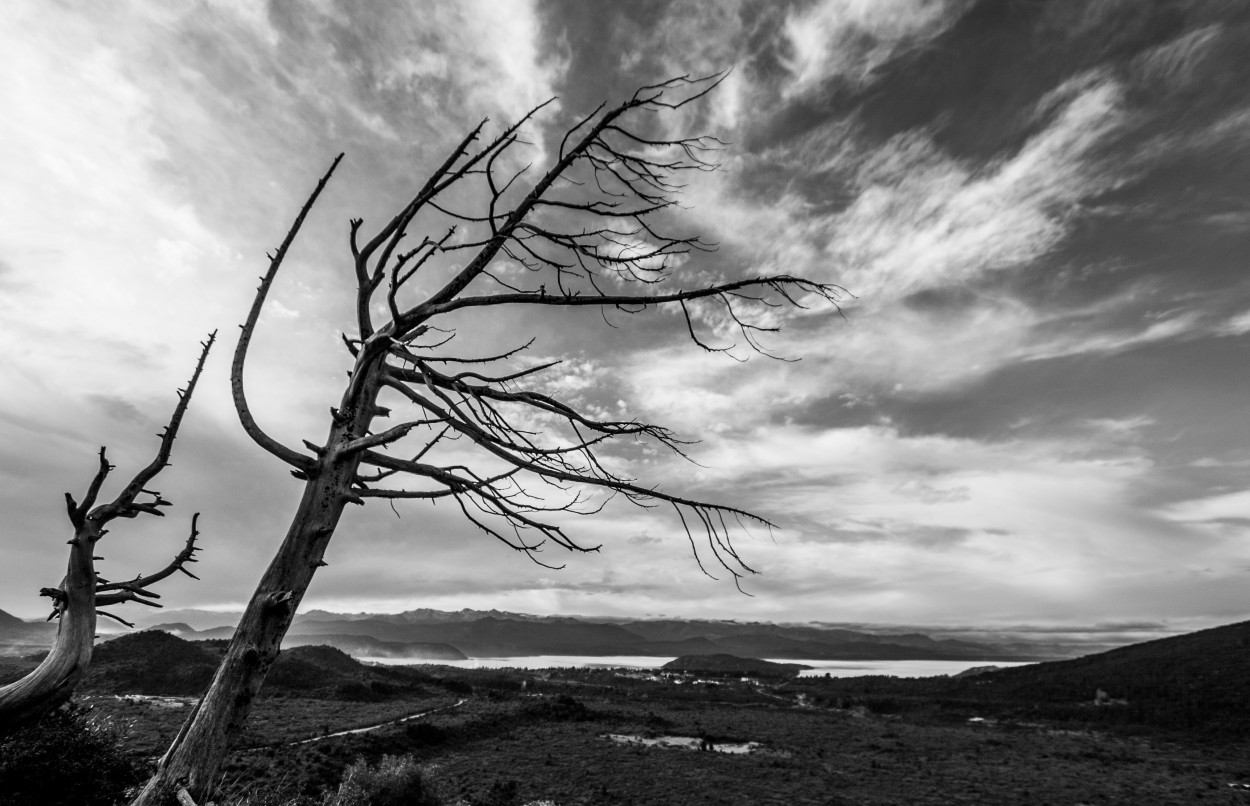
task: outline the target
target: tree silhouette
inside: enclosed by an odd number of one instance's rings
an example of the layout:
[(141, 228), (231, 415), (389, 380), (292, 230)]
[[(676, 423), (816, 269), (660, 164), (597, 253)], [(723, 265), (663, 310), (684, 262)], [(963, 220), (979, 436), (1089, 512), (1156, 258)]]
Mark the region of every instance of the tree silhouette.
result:
[(156, 457), (131, 479), (112, 502), (95, 505), (113, 465), (109, 463), (104, 446), (100, 448), (98, 469), (80, 504), (69, 492), (65, 496), (69, 518), (74, 528), (66, 576), (57, 588), (44, 587), (40, 594), (53, 600), (53, 610), (48, 620), (59, 619), (57, 634), (49, 654), (34, 671), (0, 689), (0, 737), (34, 721), (69, 700), (86, 671), (91, 660), (98, 614), (134, 626), (103, 608), (131, 602), (159, 608), (159, 595), (150, 588), (178, 571), (195, 578), (185, 566), (195, 561), (198, 512), (192, 517), (190, 533), (183, 548), (161, 571), (120, 581), (105, 580), (96, 572), (97, 544), (108, 532), (107, 525), (118, 518), (133, 518), (143, 514), (164, 516), (163, 508), (171, 504), (158, 492), (147, 487), (168, 464), (173, 444), (216, 335), (214, 331), (205, 342), (191, 378), (185, 389), (178, 392), (179, 399), (169, 422), (161, 434)]
[[(697, 237), (670, 234), (666, 227), (685, 173), (713, 170), (722, 142), (710, 137), (670, 138), (658, 132), (653, 115), (691, 105), (721, 80), (681, 77), (640, 89), (617, 107), (600, 106), (566, 131), (550, 166), (530, 181), (531, 168), (512, 165), (523, 130), (545, 103), (483, 144), (484, 121), (465, 136), (396, 216), (365, 240), (362, 219), (350, 220), (349, 243), (356, 284), (355, 333), (342, 339), (354, 363), (323, 443), (291, 448), (263, 431), (249, 408), (243, 378), (249, 345), (273, 281), (307, 215), (343, 157), (339, 155), (313, 191), (269, 264), (241, 332), (232, 367), (233, 400), (246, 433), (306, 484), (286, 537), (249, 603), (217, 675), (137, 803), (164, 805), (175, 798), (208, 798), (232, 736), (237, 735), (346, 506), (377, 499), (450, 500), (481, 531), (544, 564), (548, 544), (574, 552), (596, 550), (567, 534), (562, 514), (598, 512), (606, 495), (619, 495), (640, 506), (667, 505), (675, 509), (701, 568), (722, 569), (736, 582), (751, 570), (733, 547), (731, 528), (744, 522), (769, 523), (744, 509), (673, 495), (619, 474), (602, 463), (599, 448), (620, 438), (650, 440), (681, 454), (684, 443), (663, 426), (599, 415), (542, 390), (541, 374), (556, 363), (526, 361), (527, 342), (507, 345), (493, 354), (473, 355), (456, 350), (456, 325), (467, 312), (517, 306), (553, 309), (585, 307), (630, 313), (671, 305), (683, 314), (690, 338), (705, 351), (724, 351), (709, 344), (709, 321), (736, 327), (750, 347), (763, 352), (757, 336), (776, 329), (762, 313), (779, 306), (839, 301), (841, 288), (785, 274), (675, 288), (674, 275), (685, 256), (712, 247)], [(473, 186), (485, 200), (472, 215), (456, 208)], [(435, 226), (432, 233), (406, 243), (410, 230)]]

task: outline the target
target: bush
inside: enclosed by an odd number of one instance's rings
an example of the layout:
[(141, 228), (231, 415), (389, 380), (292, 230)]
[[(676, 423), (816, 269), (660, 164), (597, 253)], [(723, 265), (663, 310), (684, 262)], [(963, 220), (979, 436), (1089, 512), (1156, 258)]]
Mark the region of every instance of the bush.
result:
[(514, 780), (495, 781), (483, 797), (470, 799), (471, 806), (515, 806), (519, 803), (518, 790), (518, 783)]
[(334, 802), (335, 806), (438, 806), (438, 801), (429, 790), (417, 764), (411, 756), (383, 756), (376, 766), (371, 766), (362, 759), (356, 761), (346, 769)]
[(92, 719), (88, 708), (76, 703), (71, 703), (0, 742), (0, 801), (6, 806), (107, 806), (124, 802), (128, 789), (144, 782), (148, 774), (147, 765), (128, 755), (121, 747), (122, 738), (115, 730)]
[(566, 694), (561, 694), (554, 698), (550, 698), (527, 704), (521, 711), (530, 718), (554, 721), (587, 721), (595, 719), (598, 715), (578, 700)]
[(448, 737), (445, 730), (435, 725), (425, 722), (415, 722), (406, 726), (405, 733), (409, 741), (415, 746), (431, 746), (444, 743)]

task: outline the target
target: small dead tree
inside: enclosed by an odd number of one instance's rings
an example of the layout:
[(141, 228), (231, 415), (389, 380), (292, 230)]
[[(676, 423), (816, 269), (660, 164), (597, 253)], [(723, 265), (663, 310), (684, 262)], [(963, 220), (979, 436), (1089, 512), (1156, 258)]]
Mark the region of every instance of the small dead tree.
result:
[(196, 579), (186, 566), (195, 561), (198, 513), (192, 516), (190, 533), (181, 551), (161, 570), (114, 583), (96, 573), (97, 543), (110, 531), (105, 527), (116, 518), (134, 518), (141, 514), (164, 516), (163, 508), (172, 503), (147, 486), (168, 465), (173, 444), (215, 338), (215, 331), (202, 345), (202, 351), (187, 387), (178, 392), (179, 399), (168, 424), (160, 435), (160, 444), (154, 459), (137, 473), (112, 502), (96, 505), (98, 495), (114, 466), (108, 461), (104, 446), (98, 451), (99, 466), (80, 504), (67, 492), (65, 496), (69, 518), (74, 528), (66, 576), (57, 588), (42, 588), (40, 594), (53, 599), (53, 610), (48, 620), (59, 619), (57, 634), (47, 657), (28, 675), (0, 689), (0, 735), (8, 735), (68, 701), (90, 665), (98, 616), (104, 616), (130, 626), (134, 625), (103, 608), (130, 602), (161, 608), (152, 586), (179, 571)]
[[(573, 551), (591, 551), (565, 533), (561, 514), (596, 512), (602, 504), (596, 490), (646, 506), (664, 504), (675, 508), (701, 568), (720, 567), (735, 580), (751, 572), (730, 542), (730, 524), (764, 520), (741, 509), (672, 495), (617, 474), (600, 461), (600, 448), (619, 438), (650, 439), (681, 454), (683, 442), (662, 426), (585, 412), (541, 389), (540, 373), (559, 362), (525, 362), (526, 341), (489, 355), (469, 355), (448, 346), (468, 315), (504, 306), (531, 306), (545, 310), (584, 307), (631, 313), (669, 304), (682, 313), (691, 339), (705, 350), (716, 351), (700, 333), (712, 315), (739, 329), (749, 346), (762, 351), (757, 334), (777, 329), (757, 316), (771, 307), (838, 301), (841, 288), (785, 274), (673, 289), (666, 281), (685, 256), (711, 247), (698, 238), (668, 234), (664, 228), (685, 172), (713, 170), (721, 142), (709, 137), (671, 139), (657, 134), (650, 115), (691, 105), (720, 80), (681, 78), (642, 88), (618, 107), (601, 106), (567, 130), (550, 167), (528, 183), (529, 168), (508, 168), (523, 128), (542, 106), (480, 145), (485, 121), (466, 135), (399, 213), (365, 241), (360, 218), (351, 220), (349, 244), (356, 285), (355, 333), (342, 339), (354, 363), (322, 444), (305, 442), (301, 450), (282, 444), (263, 430), (249, 409), (244, 386), (244, 364), (262, 307), (292, 242), (343, 155), (333, 161), (273, 256), (242, 330), (232, 365), (233, 396), (243, 427), (257, 444), (289, 466), (305, 488), (288, 531), (249, 603), (215, 678), (136, 803), (148, 806), (210, 797), (230, 740), (239, 732), (346, 507), (371, 500), (450, 500), (479, 530), (542, 563), (539, 552), (548, 543)], [(486, 201), (473, 215), (453, 208), (474, 185)], [(419, 226), (430, 233), (405, 246), (409, 231)]]

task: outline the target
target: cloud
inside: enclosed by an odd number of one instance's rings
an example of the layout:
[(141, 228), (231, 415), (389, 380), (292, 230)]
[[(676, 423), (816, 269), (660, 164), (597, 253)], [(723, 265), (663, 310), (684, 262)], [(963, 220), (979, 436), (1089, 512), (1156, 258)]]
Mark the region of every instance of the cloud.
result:
[(988, 271), (1025, 266), (1048, 252), (1067, 232), (1066, 220), (1078, 202), (1114, 184), (1114, 178), (1103, 175), (1089, 157), (1121, 123), (1120, 89), (1114, 81), (1084, 77), (1057, 88), (1043, 104), (1061, 104), (1048, 127), (1027, 141), (1017, 153), (984, 166), (969, 166), (940, 153), (930, 139), (917, 131), (898, 136), (883, 146), (860, 165), (857, 197), (848, 209), (831, 220), (830, 257), (842, 268), (842, 281), (863, 297), (899, 296), (926, 288), (970, 282)]
[(1217, 332), (1221, 335), (1228, 336), (1240, 336), (1250, 332), (1250, 311), (1247, 311), (1231, 317), (1226, 320), (1217, 328)]
[(831, 79), (842, 79), (852, 84), (867, 83), (880, 66), (901, 53), (918, 48), (931, 41), (952, 25), (970, 4), (945, 0), (819, 0), (805, 7), (787, 12), (782, 33), (788, 50), (781, 61), (792, 76), (792, 83), (783, 91), (787, 97), (809, 92)]
[(1100, 332), (1068, 333), (1052, 339), (1038, 342), (1021, 351), (1020, 357), (1025, 360), (1045, 360), (1074, 355), (1099, 353), (1112, 354), (1147, 345), (1192, 336), (1206, 331), (1201, 313), (1194, 311), (1184, 311), (1152, 323), (1133, 332), (1116, 332), (1104, 330)]
[(1021, 303), (1008, 299), (979, 299), (953, 310), (931, 310), (903, 305), (867, 306), (850, 311), (847, 321), (834, 316), (808, 330), (791, 322), (788, 331), (761, 339), (776, 355), (802, 359), (794, 364), (754, 355), (741, 365), (722, 356), (709, 356), (684, 340), (665, 347), (635, 353), (625, 363), (621, 372), (641, 415), (686, 433), (748, 427), (765, 417), (779, 420), (808, 405), (830, 406), (830, 399), (847, 394), (860, 405), (882, 396), (909, 398), (968, 386), (1015, 359), (1028, 343), (1029, 330), (1040, 321), (1040, 316)]
[(1244, 536), (1250, 523), (1250, 491), (1243, 491), (1234, 492), (1202, 497), (1171, 504), (1161, 510), (1166, 516), (1179, 522), (1199, 524), (1232, 525)]
[[(778, 309), (767, 312), (764, 324), (787, 326), (780, 335), (762, 338), (770, 353), (805, 359), (794, 368), (761, 362), (744, 369), (699, 360), (678, 350), (658, 350), (632, 362), (628, 374), (644, 406), (692, 425), (704, 418), (717, 429), (750, 419), (750, 412), (780, 412), (835, 394), (880, 394), (892, 388), (909, 396), (964, 386), (1030, 356), (1056, 355), (1081, 349), (1127, 349), (1135, 335), (1112, 336), (1093, 327), (1083, 348), (1071, 331), (1050, 343), (1049, 328), (1074, 313), (1063, 309), (1042, 309), (1014, 294), (1001, 275), (1037, 273), (1083, 218), (1082, 204), (1120, 184), (1124, 171), (1104, 153), (1132, 122), (1122, 86), (1108, 71), (1090, 70), (1058, 83), (1027, 110), (1032, 133), (1013, 149), (980, 161), (947, 153), (930, 133), (917, 128), (874, 142), (854, 117), (832, 117), (797, 139), (730, 156), (723, 171), (690, 184), (688, 217), (722, 245), (722, 262), (753, 274), (796, 274), (843, 285), (857, 297), (844, 303), (849, 321), (824, 317), (828, 308), (817, 303), (809, 311)], [(794, 183), (761, 186), (759, 176), (778, 170), (822, 177), (842, 201), (831, 204)], [(1159, 324), (1139, 338), (1153, 342), (1177, 335), (1189, 318)], [(720, 346), (737, 337), (723, 315), (711, 321)], [(681, 377), (699, 379), (699, 392), (676, 393)], [(1080, 306), (1093, 318), (1092, 302)]]
[(1135, 78), (1156, 92), (1161, 90), (1176, 91), (1190, 87), (1197, 78), (1205, 60), (1220, 38), (1223, 29), (1218, 23), (1187, 32), (1161, 45), (1148, 49), (1134, 59), (1131, 68), (1136, 73)]
[[(1173, 576), (1215, 568), (1215, 578), (1224, 579), (1237, 570), (1218, 560), (1229, 551), (1228, 535), (1215, 536), (1185, 525), (1181, 507), (1155, 512), (1138, 504), (1138, 490), (1152, 479), (1155, 467), (1136, 447), (1122, 444), (1115, 427), (1074, 440), (1042, 439), (991, 442), (936, 436), (906, 436), (890, 426), (824, 429), (778, 425), (731, 437), (720, 435), (698, 454), (705, 470), (689, 472), (701, 492), (721, 489), (733, 478), (734, 500), (775, 519), (781, 526), (775, 551), (750, 540), (737, 546), (749, 562), (763, 565), (769, 576), (757, 582), (767, 592), (778, 578), (800, 591), (810, 582), (814, 593), (821, 584), (837, 586), (842, 606), (871, 620), (889, 620), (889, 611), (963, 613), (982, 622), (1030, 612), (1075, 613), (1087, 607), (1105, 612), (1164, 614), (1169, 606), (1152, 601), (1151, 580), (1166, 589), (1165, 600), (1174, 603), (1184, 587)], [(1211, 501), (1183, 512), (1221, 518), (1245, 503), (1231, 500)], [(1210, 601), (1228, 607), (1228, 589), (1211, 590)]]

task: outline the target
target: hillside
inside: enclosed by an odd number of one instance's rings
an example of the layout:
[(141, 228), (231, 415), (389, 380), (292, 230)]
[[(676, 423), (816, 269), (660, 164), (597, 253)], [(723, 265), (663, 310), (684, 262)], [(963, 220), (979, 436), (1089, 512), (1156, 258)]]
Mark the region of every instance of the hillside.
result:
[(0, 609), (0, 655), (24, 655), (41, 648), (46, 649), (51, 643), (57, 628), (56, 623), (42, 622), (28, 622)]
[(26, 623), (21, 619), (12, 615), (3, 610), (0, 610), (0, 629), (11, 628), (16, 625), (23, 625)]
[(970, 679), (966, 687), (979, 695), (1007, 701), (1092, 704), (1099, 689), (1105, 692), (1109, 700), (1125, 702), (1103, 706), (1104, 720), (1158, 724), (1181, 728), (1218, 723), (1250, 725), (1250, 621), (1143, 643), (1075, 659), (1000, 670)]
[[(145, 630), (120, 637), (97, 647), (91, 665), (81, 688), (82, 692), (173, 696), (198, 696), (206, 689), (219, 664), (225, 642), (192, 642), (162, 631)], [(296, 696), (343, 700), (378, 700), (419, 689), (430, 679), (418, 671), (397, 667), (375, 667), (362, 664), (340, 650), (326, 646), (304, 646), (283, 650), (267, 676), (261, 696)]]
[(122, 636), (97, 646), (81, 688), (85, 692), (179, 696), (198, 696), (206, 689), (219, 664), (219, 654), (163, 631), (146, 630)]
[(262, 694), (269, 696), (299, 696), (321, 699), (359, 701), (387, 700), (399, 696), (423, 692), (430, 678), (420, 672), (408, 668), (366, 666), (340, 650), (329, 646), (312, 645), (284, 649), (267, 676)]
[[(829, 704), (856, 703), (881, 711), (933, 710), (963, 715), (1031, 720), (1040, 719), (1106, 726), (1143, 726), (1170, 731), (1198, 732), (1208, 736), (1246, 736), (1250, 728), (1250, 621), (1142, 643), (1074, 659), (993, 670), (970, 676), (905, 679), (880, 676), (826, 680), (806, 678), (799, 682), (803, 690)], [(1105, 694), (1096, 705), (1099, 690)]]

